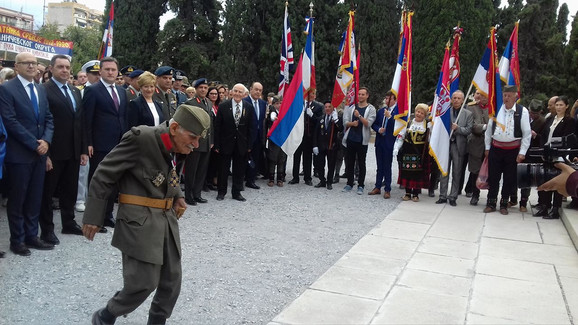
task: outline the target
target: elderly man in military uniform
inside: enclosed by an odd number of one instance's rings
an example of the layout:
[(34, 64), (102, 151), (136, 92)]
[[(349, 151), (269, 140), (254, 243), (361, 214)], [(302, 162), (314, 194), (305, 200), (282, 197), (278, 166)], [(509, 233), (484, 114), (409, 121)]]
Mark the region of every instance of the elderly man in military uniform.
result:
[(132, 72), (129, 76), (129, 85), (126, 91), (127, 96), (127, 100), (130, 101), (137, 98), (140, 94), (140, 87), (138, 84), (138, 78), (142, 73), (143, 75), (144, 71), (139, 69)]
[(174, 115), (177, 107), (177, 101), (175, 95), (171, 92), (172, 84), (172, 80), (174, 72), (173, 68), (169, 66), (162, 66), (157, 68), (154, 73), (157, 77), (157, 86), (153, 95), (153, 100), (158, 102), (161, 104), (163, 112), (163, 116), (168, 119)]
[(156, 290), (149, 311), (148, 324), (165, 324), (166, 319), (170, 317), (180, 292), (182, 275), (181, 266), (181, 253), (178, 220), (186, 208), (175, 167), (177, 163), (177, 154), (188, 154), (198, 147), (199, 139), (206, 136), (210, 121), (209, 115), (200, 108), (187, 105), (181, 105), (171, 120), (155, 127), (142, 126), (134, 127), (124, 135), (122, 140), (99, 165), (91, 182), (84, 217), (83, 233), (87, 239), (92, 240), (103, 224), (108, 198), (118, 185), (120, 192), (116, 226), (111, 244), (122, 252), (124, 287), (110, 299), (105, 307), (95, 312), (92, 318), (92, 324), (113, 324), (118, 316), (130, 313), (142, 304), (152, 292)]

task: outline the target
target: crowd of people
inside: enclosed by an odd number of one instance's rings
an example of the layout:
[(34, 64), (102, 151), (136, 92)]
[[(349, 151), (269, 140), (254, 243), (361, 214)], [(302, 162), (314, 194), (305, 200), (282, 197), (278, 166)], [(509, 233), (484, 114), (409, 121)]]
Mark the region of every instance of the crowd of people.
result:
[[(169, 317), (180, 287), (180, 245), (177, 220), (187, 206), (208, 203), (207, 192), (216, 191), (216, 201), (224, 200), (230, 187), (233, 200), (247, 201), (241, 193), (247, 189), (259, 189), (258, 180), (263, 178), (269, 188), (286, 184), (287, 154), (266, 135), (279, 117), (282, 98), (272, 93), (263, 96), (263, 85), (256, 80), (248, 88), (239, 82), (232, 87), (202, 77), (190, 82), (184, 72), (169, 66), (161, 66), (153, 71), (145, 71), (131, 65), (121, 68), (113, 57), (90, 61), (73, 77), (70, 58), (56, 54), (45, 68), (31, 53), (19, 53), (13, 67), (0, 69), (0, 111), (2, 119), (0, 157), (5, 153), (3, 193), (7, 194), (7, 211), (10, 233), (10, 251), (21, 256), (31, 256), (31, 249), (50, 250), (60, 243), (55, 231), (53, 209), (60, 209), (62, 234), (83, 235), (92, 240), (97, 232), (106, 233), (108, 228), (116, 228), (112, 244), (123, 252), (123, 271), (143, 273), (139, 281), (125, 277), (125, 288), (93, 316), (93, 323), (114, 323), (114, 319), (133, 310), (154, 290), (168, 300), (151, 309), (150, 319), (164, 320)], [(481, 195), (476, 183), (483, 166), (487, 165), (488, 196), (484, 212), (508, 214), (508, 209), (518, 204), (520, 211), (526, 212), (530, 188), (523, 188), (518, 202), (517, 165), (539, 160), (528, 153), (529, 149), (548, 146), (561, 137), (577, 133), (578, 100), (571, 108), (567, 96), (554, 96), (548, 102), (548, 112), (544, 117), (542, 102), (533, 99), (527, 109), (518, 103), (517, 87), (507, 86), (503, 90), (503, 105), (494, 119), (488, 116), (488, 100), (481, 91), (476, 91), (473, 100), (465, 105), (466, 95), (459, 89), (451, 94), (451, 133), (447, 145), (450, 164), (443, 174), (429, 151), (432, 130), (431, 107), (420, 102), (403, 128), (395, 130), (396, 95), (388, 91), (378, 110), (370, 102), (371, 91), (365, 87), (359, 88), (357, 105), (334, 107), (330, 101), (318, 102), (316, 90), (309, 91), (303, 105), (303, 138), (293, 157), (291, 186), (300, 183), (302, 175), (306, 185), (329, 190), (343, 178), (347, 180), (342, 192), (365, 193), (366, 163), (369, 144), (374, 136), (377, 171), (373, 189), (367, 194), (391, 198), (393, 161), (397, 161), (399, 173), (396, 183), (406, 190), (402, 200), (418, 202), (423, 189), (433, 198), (439, 183), (439, 198), (435, 203), (455, 206), (463, 188), (470, 205), (477, 205)], [(539, 191), (534, 216), (550, 219), (558, 218), (563, 198), (559, 193)], [(139, 251), (152, 242), (143, 243), (136, 230), (142, 231), (166, 248), (144, 256)], [(143, 206), (166, 216), (166, 224), (151, 225)], [(85, 212), (82, 227), (77, 223), (75, 212)], [(119, 203), (117, 217), (112, 216), (115, 200)], [(576, 209), (578, 201), (573, 199), (569, 206)], [(339, 175), (344, 161), (345, 173)], [(465, 180), (466, 168), (470, 178)]]

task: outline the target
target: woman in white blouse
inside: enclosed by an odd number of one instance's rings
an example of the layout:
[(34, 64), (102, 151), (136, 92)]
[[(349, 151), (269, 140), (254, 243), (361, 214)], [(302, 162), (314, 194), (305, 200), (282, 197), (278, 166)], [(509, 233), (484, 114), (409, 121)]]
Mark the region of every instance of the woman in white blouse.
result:
[(156, 79), (155, 75), (149, 72), (145, 72), (138, 77), (138, 84), (140, 88), (140, 95), (129, 102), (129, 107), (127, 113), (127, 120), (129, 128), (135, 126), (141, 125), (156, 126), (158, 125), (166, 120), (163, 114), (161, 104), (153, 100), (153, 95), (156, 90)]

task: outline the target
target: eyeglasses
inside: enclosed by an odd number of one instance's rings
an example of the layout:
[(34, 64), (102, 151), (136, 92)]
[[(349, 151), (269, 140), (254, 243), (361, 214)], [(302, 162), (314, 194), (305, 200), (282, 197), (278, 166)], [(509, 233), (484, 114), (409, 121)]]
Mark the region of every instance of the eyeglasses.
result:
[(30, 67), (39, 65), (38, 64), (38, 62), (18, 62), (15, 64), (19, 64), (28, 66)]

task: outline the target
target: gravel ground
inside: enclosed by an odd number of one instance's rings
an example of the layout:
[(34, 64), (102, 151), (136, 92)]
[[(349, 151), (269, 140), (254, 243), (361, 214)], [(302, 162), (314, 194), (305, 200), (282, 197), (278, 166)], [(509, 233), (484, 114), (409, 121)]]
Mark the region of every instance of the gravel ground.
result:
[[(330, 191), (300, 184), (269, 188), (264, 180), (259, 180), (260, 190), (247, 189), (242, 193), (248, 200), (243, 203), (232, 200), (229, 193), (221, 203), (215, 200), (216, 192), (204, 193), (209, 203), (188, 208), (180, 223), (183, 277), (182, 290), (169, 323), (174, 324), (266, 324), (320, 276), (357, 242), (392, 211), (401, 200), (402, 191), (395, 186), (390, 200), (366, 194), (374, 186), (375, 172), (374, 146), (370, 144), (367, 160), (366, 192), (361, 197), (353, 193), (342, 193), (344, 178)], [(108, 299), (122, 287), (121, 253), (110, 245), (112, 233), (98, 234), (92, 243), (79, 236), (57, 234), (62, 243), (52, 251), (33, 251), (28, 259), (9, 253), (9, 235), (5, 209), (0, 207), (0, 250), (8, 252), (6, 258), (0, 260), (0, 324), (88, 324), (92, 313), (105, 305)], [(147, 301), (127, 317), (118, 319), (116, 324), (145, 324), (152, 295)], [(291, 171), (291, 156), (286, 170)], [(397, 171), (394, 165), (394, 184), (397, 177)], [(60, 222), (56, 213), (55, 222)]]

